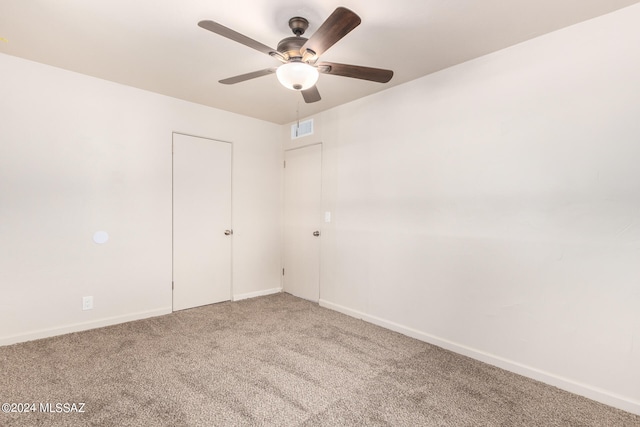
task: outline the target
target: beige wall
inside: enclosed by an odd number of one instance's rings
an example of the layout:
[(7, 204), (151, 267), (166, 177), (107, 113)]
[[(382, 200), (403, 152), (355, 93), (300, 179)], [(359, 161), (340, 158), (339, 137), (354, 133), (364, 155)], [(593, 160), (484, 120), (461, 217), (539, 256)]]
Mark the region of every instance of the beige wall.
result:
[(550, 34), (314, 116), (316, 129), (315, 135), (285, 143), (285, 148), (316, 141), (323, 141), (323, 210), (332, 212), (332, 223), (323, 225), (321, 267), (321, 304), (640, 414), (640, 131), (640, 5)]
[[(280, 193), (281, 167), (280, 126), (92, 78), (1, 54), (0, 109), (0, 345), (170, 312), (172, 271), (171, 210), (171, 144), (174, 131), (233, 142), (233, 292), (236, 299), (280, 289), (280, 243)], [(105, 230), (111, 235), (108, 244), (96, 245), (91, 238), (97, 230)], [(81, 311), (81, 297), (94, 296), (94, 310)]]

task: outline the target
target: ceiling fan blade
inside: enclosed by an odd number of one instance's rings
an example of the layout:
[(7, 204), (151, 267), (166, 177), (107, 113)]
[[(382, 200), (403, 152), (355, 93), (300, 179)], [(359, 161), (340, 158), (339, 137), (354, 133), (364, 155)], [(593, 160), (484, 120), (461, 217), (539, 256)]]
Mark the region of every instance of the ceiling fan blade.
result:
[(229, 39), (266, 54), (277, 57), (278, 52), (274, 49), (248, 37), (224, 26), (213, 21), (207, 20), (203, 20), (198, 23), (198, 26)]
[(277, 68), (273, 67), (271, 68), (265, 69), (244, 74), (224, 79), (219, 81), (219, 83), (225, 84), (229, 85), (238, 83), (259, 77), (274, 73)]
[(310, 88), (302, 91), (301, 90), (303, 98), (306, 103), (313, 103), (321, 100), (321, 97), (317, 88), (315, 85)]
[(323, 62), (316, 64), (318, 71), (322, 73), (372, 81), (382, 83), (387, 83), (393, 76), (393, 71), (384, 69), (375, 68), (353, 65), (330, 62)]
[(338, 7), (323, 23), (318, 29), (305, 43), (301, 49), (301, 54), (304, 56), (308, 49), (314, 52), (316, 57), (319, 56), (361, 23), (360, 17), (350, 10), (343, 7)]

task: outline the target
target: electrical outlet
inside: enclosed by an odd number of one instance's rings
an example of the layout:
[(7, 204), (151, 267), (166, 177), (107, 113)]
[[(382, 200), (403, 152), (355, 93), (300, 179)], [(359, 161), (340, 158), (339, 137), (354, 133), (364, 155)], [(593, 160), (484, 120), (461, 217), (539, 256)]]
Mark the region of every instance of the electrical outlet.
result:
[(84, 310), (88, 310), (93, 309), (93, 297), (91, 296), (84, 296), (82, 300), (82, 309)]

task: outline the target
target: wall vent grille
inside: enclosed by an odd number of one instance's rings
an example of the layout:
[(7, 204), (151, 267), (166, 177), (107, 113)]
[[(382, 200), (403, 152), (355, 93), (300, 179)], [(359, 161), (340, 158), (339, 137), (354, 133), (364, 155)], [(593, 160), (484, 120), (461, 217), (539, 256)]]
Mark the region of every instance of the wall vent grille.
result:
[(313, 134), (313, 119), (308, 120), (295, 123), (291, 126), (291, 139), (295, 139)]

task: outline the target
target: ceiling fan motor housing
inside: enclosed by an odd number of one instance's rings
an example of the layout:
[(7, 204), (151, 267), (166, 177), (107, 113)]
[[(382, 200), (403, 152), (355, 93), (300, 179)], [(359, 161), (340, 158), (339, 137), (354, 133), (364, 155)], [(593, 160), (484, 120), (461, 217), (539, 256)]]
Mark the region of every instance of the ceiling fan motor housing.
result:
[(288, 37), (280, 41), (277, 46), (277, 50), (281, 53), (286, 57), (291, 59), (296, 58), (300, 58), (301, 54), (300, 50), (307, 40), (306, 38), (297, 36), (291, 36), (293, 37)]

